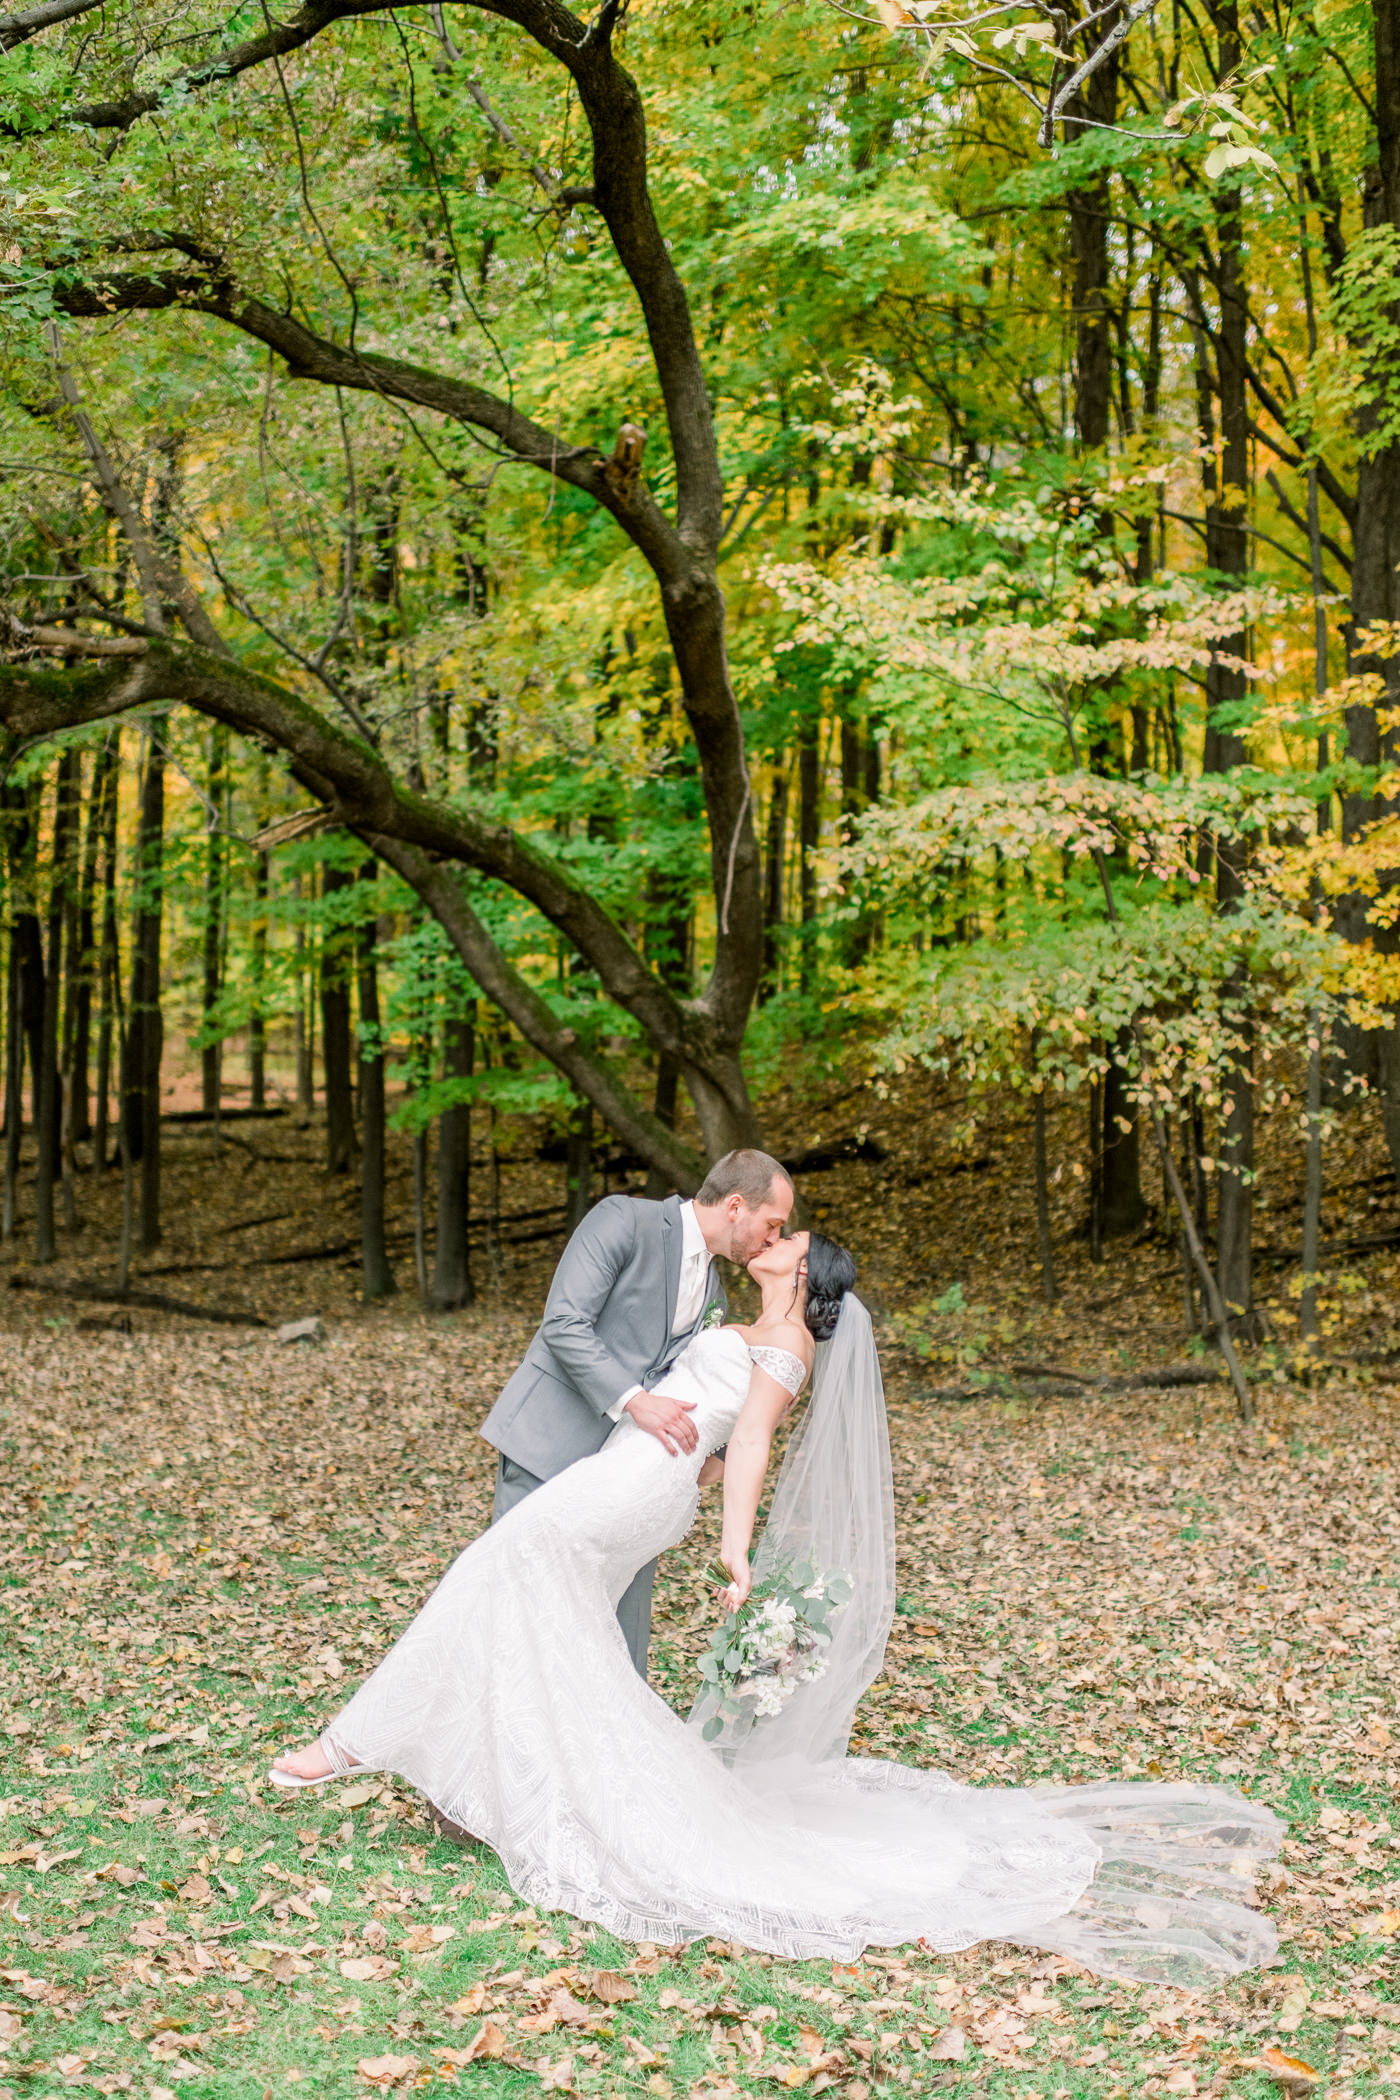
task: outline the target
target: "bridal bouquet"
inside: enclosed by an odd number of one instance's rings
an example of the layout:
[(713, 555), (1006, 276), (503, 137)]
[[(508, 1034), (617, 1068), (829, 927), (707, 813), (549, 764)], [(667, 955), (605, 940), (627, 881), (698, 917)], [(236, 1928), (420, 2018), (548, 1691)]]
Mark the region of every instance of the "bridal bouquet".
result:
[[(849, 1576), (837, 1573), (822, 1573), (806, 1562), (784, 1565), (755, 1587), (739, 1610), (726, 1616), (697, 1668), (716, 1703), (701, 1732), (706, 1740), (715, 1740), (730, 1722), (754, 1721), (779, 1714), (799, 1685), (817, 1680), (825, 1673), (832, 1617), (854, 1594)], [(705, 1581), (727, 1586), (733, 1578), (723, 1564), (715, 1561), (706, 1571)]]

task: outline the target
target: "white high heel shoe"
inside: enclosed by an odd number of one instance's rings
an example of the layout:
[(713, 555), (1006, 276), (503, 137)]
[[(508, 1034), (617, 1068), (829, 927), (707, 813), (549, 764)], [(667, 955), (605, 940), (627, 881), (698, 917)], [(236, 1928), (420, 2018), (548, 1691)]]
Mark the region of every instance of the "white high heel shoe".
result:
[(268, 1777), (270, 1783), (284, 1790), (295, 1791), (324, 1786), (334, 1780), (347, 1778), (371, 1769), (348, 1758), (327, 1735), (317, 1738), (317, 1745), (329, 1761), (331, 1769), (317, 1777), (306, 1777), (281, 1771), (274, 1766), (269, 1770)]

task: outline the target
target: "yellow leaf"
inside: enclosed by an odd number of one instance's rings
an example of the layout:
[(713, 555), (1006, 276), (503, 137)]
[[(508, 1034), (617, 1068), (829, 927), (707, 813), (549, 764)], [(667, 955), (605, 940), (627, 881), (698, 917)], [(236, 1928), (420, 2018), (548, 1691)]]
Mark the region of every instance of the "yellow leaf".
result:
[(1310, 2092), (1320, 2084), (1321, 2073), (1304, 2060), (1290, 2056), (1278, 2048), (1272, 2047), (1265, 2051), (1261, 2059), (1261, 2066), (1278, 2083), (1288, 2091), (1298, 2094)]

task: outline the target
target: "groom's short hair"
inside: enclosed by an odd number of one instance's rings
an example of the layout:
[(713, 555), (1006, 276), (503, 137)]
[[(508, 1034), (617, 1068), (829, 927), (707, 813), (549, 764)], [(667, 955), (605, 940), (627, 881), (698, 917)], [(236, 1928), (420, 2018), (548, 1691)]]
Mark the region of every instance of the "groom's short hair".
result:
[(705, 1206), (720, 1204), (737, 1192), (748, 1209), (758, 1209), (770, 1195), (775, 1179), (793, 1186), (790, 1176), (778, 1160), (760, 1150), (744, 1148), (731, 1151), (712, 1164), (694, 1201)]

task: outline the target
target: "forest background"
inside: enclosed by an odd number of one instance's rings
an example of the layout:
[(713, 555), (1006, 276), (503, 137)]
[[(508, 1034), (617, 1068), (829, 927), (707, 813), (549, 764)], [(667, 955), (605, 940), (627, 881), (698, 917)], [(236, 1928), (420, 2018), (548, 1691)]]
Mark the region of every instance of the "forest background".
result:
[[(1112, 2076), (1177, 2092), (1274, 2075), (1229, 2036), (1328, 2029), (1341, 1977), (1373, 1994), (1346, 2075), (1383, 2075), (1386, 1810), (1394, 1796), (1380, 1647), (1393, 1601), (1393, 1291), (1400, 1238), (1395, 739), (1400, 722), (1400, 5), (999, 7), (605, 5), (584, 19), (552, 0), (400, 8), (311, 0), (290, 11), (48, 0), (0, 19), (0, 441), (4, 1136), (0, 1240), (16, 1352), (11, 1411), (19, 1616), (57, 1612), (51, 1638), (25, 1637), (7, 1691), (29, 1837), (3, 1856), (40, 1884), (54, 1815), (116, 1829), (61, 1781), (63, 1755), (116, 1759), (130, 1727), (67, 1751), (81, 1716), (163, 1666), (136, 1755), (202, 1753), (195, 1701), (231, 1684), (194, 1626), (147, 1655), (146, 1619), (198, 1564), (214, 1616), (303, 1568), (288, 1500), (348, 1570), (336, 1473), (417, 1467), (426, 1376), (474, 1409), (519, 1338), (565, 1232), (603, 1189), (686, 1190), (729, 1144), (766, 1142), (792, 1164), (805, 1212), (855, 1244), (886, 1345), (910, 1527), (951, 1466), (1047, 1508), (1040, 1552), (1122, 1604), (1135, 1576), (1055, 1501), (1071, 1437), (1092, 1473), (1125, 1435), (1147, 1472), (1113, 1475), (1119, 1508), (1152, 1526), (1157, 1459), (1183, 1523), (1159, 1542), (1204, 1700), (1224, 1627), (1248, 1688), (1187, 1739), (1112, 1753), (1287, 1789), (1302, 1844), (1349, 1843), (1350, 1950), (1323, 1931), (1337, 1884), (1298, 1885), (1297, 1969), (1204, 2027), (1160, 2006)], [(243, 1891), (236, 1956), (203, 1929), (219, 1814), (240, 1822), (251, 1766), (201, 1809), (192, 1762), (179, 1781), (186, 1861), (119, 1980), (142, 2076), (263, 2081), (230, 1988), (221, 2045), (174, 2042), (183, 1990), (279, 1969), (288, 2064), (328, 2051), (353, 2089), (420, 2078), (429, 2060), (380, 1941), (330, 1964), (371, 1991), (314, 2043), (291, 2002), (324, 1949), (259, 1948)], [(775, 1982), (712, 1949), (723, 1990), (691, 1997), (666, 2063), (654, 1971), (638, 2027), (538, 2061), (488, 2018), (463, 2060), (564, 2090), (756, 2077), (774, 2035), (780, 2083), (900, 2085), (903, 2036), (846, 2049), (857, 1983), (774, 2010)], [(13, 1969), (0, 2027), (38, 2078), (113, 2080), (95, 1950), (121, 1905), (51, 1921), (67, 1982)], [(940, 1644), (904, 1653), (870, 1739), (905, 1752), (959, 1670), (982, 1671), (985, 1616), (956, 1627), (940, 1593), (964, 1546), (930, 1532), (901, 1616)], [(981, 1777), (1111, 1750), (1089, 1663), (1037, 1726), (1035, 1680), (971, 1719)], [(341, 1578), (233, 1697), (267, 1743), (343, 1668)], [(1016, 2090), (1033, 2021), (952, 1996), (921, 2034), (951, 2075)], [(257, 1369), (239, 1415), (218, 1333), (370, 1307), (307, 1373)], [(1121, 2006), (1064, 1988), (1055, 2074), (1093, 2086)], [(121, 1552), (122, 1469), (87, 1409), (92, 1366), (120, 1400), (151, 1550)], [(529, 1922), (500, 1912), (460, 1998), (475, 2017)], [(331, 1867), (268, 1814), (271, 1853), (314, 1913)], [(1215, 1494), (1239, 1508), (1211, 1592), (1184, 1571)], [(122, 1665), (95, 1677), (76, 1597), (100, 1576)], [(422, 1577), (482, 1514), (471, 1490), (452, 1527), (414, 1501)], [(677, 1694), (693, 1622), (680, 1582), (663, 1608), (663, 1679)], [(972, 1565), (987, 1610), (1040, 1611), (1034, 1579)], [(163, 1501), (177, 1449), (205, 1473), (186, 1520)], [(1344, 1449), (1375, 1496), (1343, 1519), (1331, 1467)], [(406, 1806), (387, 1791), (364, 1808), (373, 1852)], [(92, 2031), (59, 2073), (60, 2029), (80, 2004)], [(1140, 1728), (1156, 1661), (1124, 1661)], [(388, 1448), (352, 1414), (370, 1395), (390, 1416)], [(297, 1384), (291, 1450), (266, 1431)], [(347, 1824), (346, 1902), (368, 1870)]]

